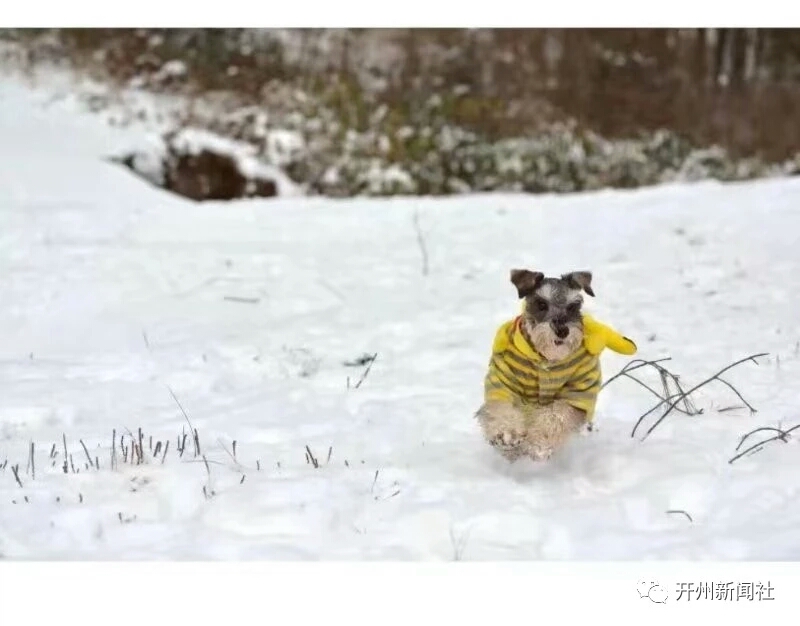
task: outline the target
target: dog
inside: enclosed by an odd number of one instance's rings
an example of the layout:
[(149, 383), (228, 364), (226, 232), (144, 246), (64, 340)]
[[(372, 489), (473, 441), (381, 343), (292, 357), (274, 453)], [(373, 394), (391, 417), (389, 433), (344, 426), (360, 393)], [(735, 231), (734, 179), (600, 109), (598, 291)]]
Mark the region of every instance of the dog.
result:
[(484, 381), (484, 402), (476, 414), (487, 442), (512, 463), (523, 456), (538, 461), (546, 461), (573, 436), (592, 423), (602, 377), (599, 355), (606, 346), (623, 354), (635, 354), (636, 344), (583, 312), (583, 293), (594, 297), (591, 271), (575, 271), (556, 277), (547, 277), (541, 272), (524, 269), (511, 269), (510, 278), (524, 304), (522, 314), (502, 324), (496, 333), (488, 369)]

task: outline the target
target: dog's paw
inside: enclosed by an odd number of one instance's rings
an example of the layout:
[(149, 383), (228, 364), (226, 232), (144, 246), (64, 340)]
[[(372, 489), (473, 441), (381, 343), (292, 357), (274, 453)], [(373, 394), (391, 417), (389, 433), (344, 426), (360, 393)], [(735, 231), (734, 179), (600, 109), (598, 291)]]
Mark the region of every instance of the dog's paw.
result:
[(504, 430), (493, 435), (489, 440), (490, 445), (500, 452), (507, 460), (512, 461), (517, 459), (524, 454), (523, 446), (524, 434), (511, 430)]
[(490, 439), (491, 445), (502, 449), (517, 448), (522, 445), (524, 438), (524, 433), (518, 432), (514, 430), (503, 430), (493, 435)]
[(527, 452), (528, 456), (533, 460), (538, 462), (542, 462), (546, 461), (550, 459), (554, 451), (552, 447), (538, 446), (530, 446)]

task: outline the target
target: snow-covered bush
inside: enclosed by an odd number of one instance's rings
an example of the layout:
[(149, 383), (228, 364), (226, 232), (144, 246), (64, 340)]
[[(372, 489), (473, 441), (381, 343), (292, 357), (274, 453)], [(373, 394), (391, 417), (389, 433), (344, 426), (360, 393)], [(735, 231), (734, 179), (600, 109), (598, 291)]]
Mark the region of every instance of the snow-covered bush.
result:
[[(610, 139), (577, 124), (542, 100), (510, 101), (478, 94), (467, 84), (421, 84), (415, 76), (408, 84), (413, 94), (387, 98), (362, 86), (351, 74), (332, 72), (330, 76), (307, 74), (305, 80), (292, 77), (287, 59), (294, 58), (284, 32), (236, 31), (226, 35), (190, 29), (178, 32), (142, 31), (121, 39), (90, 32), (81, 34), (95, 67), (106, 68), (105, 81), (123, 90), (163, 94), (186, 101), (182, 114), (137, 110), (116, 114), (108, 121), (121, 125), (153, 117), (159, 132), (189, 128), (202, 129), (246, 147), (251, 161), (269, 165), (299, 192), (336, 197), (406, 194), (437, 195), (484, 191), (521, 191), (535, 193), (561, 193), (608, 188), (633, 188), (667, 182), (712, 179), (727, 181), (800, 173), (800, 155), (781, 163), (767, 163), (757, 158), (734, 158), (722, 146), (694, 146), (685, 138), (667, 128), (622, 139)], [(44, 34), (28, 48), (61, 57), (78, 49), (64, 43), (64, 35)], [(98, 112), (120, 105), (118, 94), (111, 91), (83, 97), (86, 106)], [(131, 155), (126, 164), (155, 181), (164, 179), (163, 172), (153, 174), (153, 156)], [(494, 122), (514, 116), (520, 108), (535, 112), (525, 124), (498, 132)], [(75, 64), (90, 62), (79, 55)]]

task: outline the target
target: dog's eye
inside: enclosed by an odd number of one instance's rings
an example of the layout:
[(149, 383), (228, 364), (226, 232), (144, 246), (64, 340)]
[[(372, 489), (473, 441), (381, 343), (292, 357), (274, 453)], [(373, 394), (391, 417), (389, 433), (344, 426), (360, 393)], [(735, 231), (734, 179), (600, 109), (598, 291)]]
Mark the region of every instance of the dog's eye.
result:
[(548, 304), (546, 300), (537, 297), (534, 301), (534, 307), (538, 312), (544, 312), (548, 310)]
[(580, 304), (578, 303), (572, 303), (567, 306), (567, 311), (570, 315), (574, 315), (578, 313), (580, 309)]

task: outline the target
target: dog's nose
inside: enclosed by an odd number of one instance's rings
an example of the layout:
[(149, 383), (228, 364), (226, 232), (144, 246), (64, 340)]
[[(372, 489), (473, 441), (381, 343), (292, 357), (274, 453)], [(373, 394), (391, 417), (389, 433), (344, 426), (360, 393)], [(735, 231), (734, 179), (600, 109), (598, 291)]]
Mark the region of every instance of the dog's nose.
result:
[(569, 333), (569, 328), (565, 326), (559, 326), (554, 329), (555, 334), (558, 338), (563, 339), (567, 337)]

